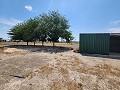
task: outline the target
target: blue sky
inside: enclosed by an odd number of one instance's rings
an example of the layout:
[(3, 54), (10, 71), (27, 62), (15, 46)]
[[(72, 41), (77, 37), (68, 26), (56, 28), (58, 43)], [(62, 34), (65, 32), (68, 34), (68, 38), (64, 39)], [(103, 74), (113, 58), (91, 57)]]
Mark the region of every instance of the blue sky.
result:
[(39, 15), (42, 13), (47, 13), (49, 9), (50, 10), (57, 10), (69, 20), (70, 27), (69, 30), (71, 30), (76, 40), (79, 40), (79, 33), (112, 33), (120, 33), (120, 0), (0, 0), (0, 37), (3, 37), (4, 39), (8, 39), (9, 36), (6, 34), (10, 29), (12, 27), (16, 24), (20, 22), (22, 22), (28, 19)]

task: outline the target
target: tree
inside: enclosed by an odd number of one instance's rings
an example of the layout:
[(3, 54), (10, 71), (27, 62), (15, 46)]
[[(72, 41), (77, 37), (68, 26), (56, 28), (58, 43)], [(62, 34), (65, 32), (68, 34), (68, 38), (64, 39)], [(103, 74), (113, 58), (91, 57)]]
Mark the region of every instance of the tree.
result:
[(25, 22), (17, 24), (17, 25), (10, 29), (11, 31), (10, 30), (8, 34), (11, 36), (12, 41), (22, 41), (27, 42), (27, 46), (28, 44), (28, 42), (32, 41), (30, 42), (34, 41), (34, 44), (35, 46), (36, 36), (35, 34), (36, 28), (38, 25), (38, 18), (36, 17), (33, 19), (31, 19), (31, 18)]
[(39, 23), (37, 28), (36, 31), (37, 32), (36, 35), (40, 42), (41, 41), (42, 41), (42, 45), (43, 47), (43, 43), (47, 40), (48, 30), (49, 26), (48, 28), (48, 24), (47, 20), (48, 22), (48, 18), (47, 14), (41, 14), (39, 18)]
[(63, 34), (62, 33), (62, 38), (66, 40), (67, 43), (71, 43), (71, 41), (75, 38), (72, 36), (72, 32), (70, 31), (65, 30)]
[(24, 23), (20, 23), (16, 25), (12, 28), (10, 30), (8, 33), (9, 34), (12, 41), (19, 41), (23, 40), (23, 36), (24, 32), (23, 33), (25, 26), (25, 21)]
[(2, 40), (4, 39), (0, 38), (0, 42), (4, 41)]
[(30, 19), (26, 21), (25, 26), (26, 27), (22, 30), (24, 30), (23, 33), (24, 31), (23, 37), (23, 41), (26, 41), (28, 46), (28, 42), (30, 42), (34, 41), (34, 46), (35, 44), (35, 42), (37, 38), (36, 35), (36, 27), (37, 27), (39, 23), (39, 19), (40, 18), (36, 17), (33, 19), (30, 18)]
[(42, 41), (42, 46), (45, 41), (51, 41), (53, 42), (53, 46), (55, 46), (55, 42), (58, 42), (60, 37), (61, 38), (62, 38), (66, 40), (66, 42), (70, 42), (73, 38), (72, 33), (69, 31), (66, 30), (69, 29), (69, 25), (68, 20), (57, 11), (49, 11), (49, 13), (47, 14), (44, 13), (37, 17), (31, 18), (26, 21), (27, 22), (20, 23), (16, 25), (12, 28), (10, 30), (8, 34), (10, 35), (12, 40), (15, 41), (22, 41), (27, 42), (27, 46), (28, 44), (28, 42), (33, 42), (34, 40), (34, 44), (35, 46), (35, 41), (37, 40)]
[(59, 11), (50, 11), (48, 14), (48, 23), (47, 21), (48, 25), (48, 32), (49, 30), (48, 35), (48, 39), (52, 41), (53, 42), (53, 46), (56, 44), (54, 44), (57, 40), (58, 42), (58, 40), (64, 32), (65, 30), (69, 28), (69, 26), (68, 22), (65, 17), (60, 15), (61, 14), (57, 12)]

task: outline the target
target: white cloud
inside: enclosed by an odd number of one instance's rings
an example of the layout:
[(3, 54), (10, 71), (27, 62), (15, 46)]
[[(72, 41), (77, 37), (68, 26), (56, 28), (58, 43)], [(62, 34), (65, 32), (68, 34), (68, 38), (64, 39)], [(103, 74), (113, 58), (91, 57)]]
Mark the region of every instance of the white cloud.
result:
[(120, 20), (115, 20), (117, 21), (110, 22), (109, 28), (107, 28), (107, 31), (111, 33), (120, 33)]
[(108, 32), (113, 33), (120, 33), (120, 27), (116, 27), (108, 29)]
[(28, 11), (32, 11), (32, 6), (28, 5), (25, 6), (25, 7)]
[(24, 21), (12, 18), (10, 19), (0, 18), (0, 23), (3, 24), (11, 26), (13, 26), (21, 22), (22, 22)]

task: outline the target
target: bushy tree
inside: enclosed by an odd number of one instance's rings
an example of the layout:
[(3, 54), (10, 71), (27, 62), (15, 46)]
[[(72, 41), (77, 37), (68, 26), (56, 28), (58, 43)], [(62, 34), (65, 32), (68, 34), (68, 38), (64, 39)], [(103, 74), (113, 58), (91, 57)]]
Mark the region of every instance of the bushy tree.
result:
[(39, 18), (39, 23), (36, 29), (36, 35), (38, 40), (41, 41), (42, 41), (42, 47), (43, 45), (43, 44), (46, 40), (47, 42), (48, 30), (48, 18), (47, 14), (41, 14)]
[(24, 23), (20, 23), (16, 25), (12, 28), (10, 30), (8, 33), (10, 36), (12, 41), (19, 41), (23, 40), (24, 29), (25, 27), (25, 21)]
[(2, 42), (2, 40), (4, 39), (0, 38), (0, 42)]
[(66, 40), (67, 43), (71, 43), (71, 41), (75, 38), (72, 36), (72, 32), (67, 30), (66, 29), (62, 35), (62, 38)]
[(26, 27), (22, 30), (24, 30), (23, 33), (24, 31), (23, 37), (23, 41), (30, 42), (34, 41), (34, 46), (35, 44), (35, 42), (37, 38), (36, 35), (36, 27), (38, 27), (39, 19), (38, 17), (33, 18), (35, 19), (31, 19), (31, 18), (27, 21), (26, 22), (24, 25)]
[(35, 35), (36, 36), (35, 34), (36, 28), (38, 25), (38, 19), (37, 18), (31, 19), (31, 17), (28, 21), (21, 23), (20, 23), (16, 25), (12, 28), (10, 30), (8, 34), (11, 36), (12, 41), (22, 41), (27, 42), (27, 46), (29, 41), (30, 42), (37, 40), (36, 39)]
[(48, 35), (49, 39), (53, 42), (53, 45), (54, 47), (54, 43), (57, 41), (59, 41), (57, 40), (61, 37), (65, 30), (69, 28), (69, 26), (68, 22), (65, 18), (65, 17), (60, 15), (58, 12), (59, 11), (50, 11), (48, 14), (49, 19), (48, 20), (48, 31), (49, 31)]
[(66, 40), (66, 42), (70, 42), (73, 38), (72, 33), (66, 29), (69, 29), (69, 25), (68, 20), (57, 11), (49, 11), (49, 13), (47, 14), (44, 13), (39, 16), (32, 19), (33, 18), (31, 18), (25, 22), (21, 23), (20, 23), (16, 25), (12, 28), (11, 28), (9, 33), (8, 33), (11, 37), (12, 40), (18, 41), (22, 41), (27, 42), (27, 46), (28, 44), (28, 42), (33, 42), (34, 40), (34, 44), (35, 46), (35, 41), (37, 40), (42, 41), (42, 46), (45, 41), (51, 41), (53, 42), (53, 46), (55, 45), (54, 43), (58, 41), (60, 37)]

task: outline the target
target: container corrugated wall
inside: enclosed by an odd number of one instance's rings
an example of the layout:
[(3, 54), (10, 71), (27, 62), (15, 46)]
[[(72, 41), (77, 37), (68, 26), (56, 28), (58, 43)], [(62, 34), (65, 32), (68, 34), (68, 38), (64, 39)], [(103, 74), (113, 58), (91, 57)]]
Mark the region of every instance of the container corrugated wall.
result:
[(103, 33), (101, 34), (80, 34), (80, 52), (83, 53), (100, 54), (109, 54), (109, 49), (110, 35), (109, 33)]

